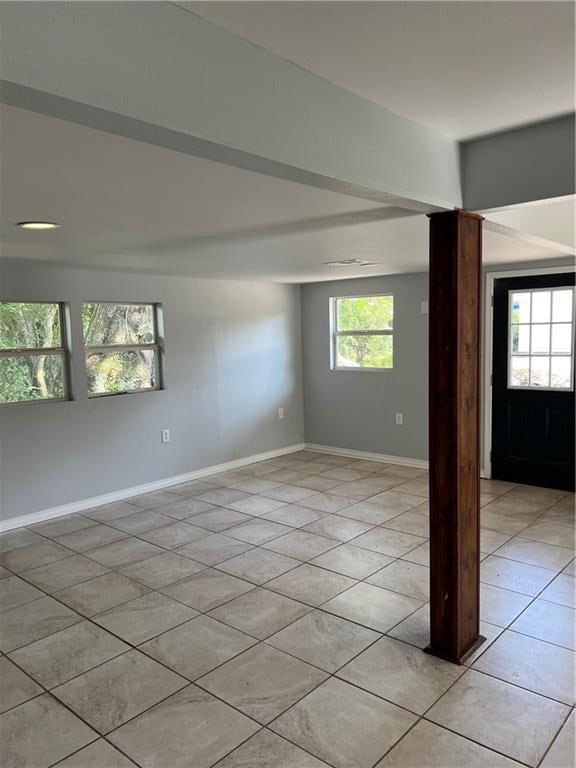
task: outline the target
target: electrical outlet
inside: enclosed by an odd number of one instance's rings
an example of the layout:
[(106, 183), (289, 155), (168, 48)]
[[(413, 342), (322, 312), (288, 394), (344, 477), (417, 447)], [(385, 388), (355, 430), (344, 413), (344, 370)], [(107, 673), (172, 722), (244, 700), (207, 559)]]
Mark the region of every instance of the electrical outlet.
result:
[(278, 411), (278, 419), (281, 420), (285, 418), (285, 409), (283, 408), (279, 408)]
[(161, 441), (163, 444), (171, 442), (170, 441), (170, 430), (168, 429), (163, 429), (161, 432)]
[(403, 414), (401, 413), (396, 413), (395, 416), (395, 421), (396, 425), (403, 425)]

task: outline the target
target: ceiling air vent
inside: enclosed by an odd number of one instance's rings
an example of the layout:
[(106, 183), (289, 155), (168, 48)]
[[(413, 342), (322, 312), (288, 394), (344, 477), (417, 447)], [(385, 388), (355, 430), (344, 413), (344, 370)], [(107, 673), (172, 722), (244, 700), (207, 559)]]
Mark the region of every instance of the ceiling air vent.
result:
[(357, 266), (362, 267), (379, 266), (381, 263), (360, 259), (348, 259), (344, 260), (336, 260), (323, 262), (323, 264), (328, 266), (335, 267), (342, 267)]

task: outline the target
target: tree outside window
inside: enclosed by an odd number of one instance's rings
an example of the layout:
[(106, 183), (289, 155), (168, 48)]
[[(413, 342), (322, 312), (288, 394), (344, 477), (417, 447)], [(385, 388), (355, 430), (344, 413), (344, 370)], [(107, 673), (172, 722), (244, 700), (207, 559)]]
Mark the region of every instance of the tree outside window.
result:
[(67, 398), (66, 375), (66, 353), (64, 339), (62, 305), (58, 303), (47, 303), (0, 302), (0, 403), (13, 403), (42, 400), (59, 400)]
[(393, 295), (375, 296), (345, 297), (332, 299), (332, 368), (344, 370), (363, 369), (389, 369), (393, 367)]
[(82, 314), (86, 361), (88, 392), (89, 396), (96, 396), (153, 390), (160, 388), (159, 365), (159, 351), (156, 316), (157, 307), (153, 304), (93, 302), (82, 304)]

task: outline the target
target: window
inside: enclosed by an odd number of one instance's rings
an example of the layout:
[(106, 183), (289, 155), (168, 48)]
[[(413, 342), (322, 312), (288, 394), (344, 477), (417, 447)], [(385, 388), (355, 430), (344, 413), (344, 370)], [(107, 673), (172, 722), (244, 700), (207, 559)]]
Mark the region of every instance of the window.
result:
[(82, 315), (89, 397), (156, 390), (160, 388), (160, 349), (158, 339), (158, 305), (149, 303), (83, 303)]
[(393, 367), (393, 295), (377, 296), (343, 297), (331, 299), (331, 307), (332, 345), (331, 350), (332, 368), (336, 370), (370, 370), (389, 369)]
[(0, 404), (35, 401), (64, 400), (68, 398), (67, 374), (67, 357), (62, 305), (58, 303), (46, 303), (0, 302)]
[(570, 287), (519, 291), (510, 292), (509, 365), (508, 382), (509, 388), (571, 390), (573, 380), (574, 289)]

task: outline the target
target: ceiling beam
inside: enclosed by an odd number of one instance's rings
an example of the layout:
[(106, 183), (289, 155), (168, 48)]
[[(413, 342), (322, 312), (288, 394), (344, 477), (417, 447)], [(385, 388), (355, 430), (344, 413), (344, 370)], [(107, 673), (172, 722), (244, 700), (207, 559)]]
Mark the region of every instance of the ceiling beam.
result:
[(461, 206), (458, 143), (426, 126), (401, 117), (217, 27), (171, 3), (5, 3), (2, 12), (3, 34), (2, 77), (7, 83), (3, 97), (7, 102), (170, 148), (291, 180), (426, 213)]
[(416, 211), (429, 213), (454, 208), (485, 210), (574, 194), (574, 116), (570, 116), (458, 144), (429, 127), (398, 115), (242, 39), (171, 3), (4, 3), (2, 10), (2, 100), (9, 104), (187, 154), (199, 156), (274, 177)]

